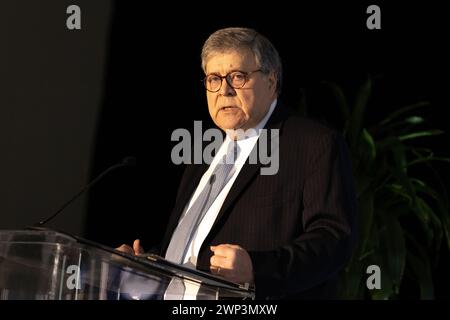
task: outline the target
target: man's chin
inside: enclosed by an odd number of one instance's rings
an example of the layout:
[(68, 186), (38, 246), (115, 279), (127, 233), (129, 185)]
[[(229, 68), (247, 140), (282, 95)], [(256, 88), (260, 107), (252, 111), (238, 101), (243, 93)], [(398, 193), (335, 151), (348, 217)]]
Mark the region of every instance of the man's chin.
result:
[(249, 129), (242, 126), (240, 127), (225, 129), (223, 129), (228, 136), (233, 139), (239, 139), (237, 140), (243, 139), (247, 136), (248, 132), (246, 131)]
[(243, 124), (242, 122), (236, 121), (222, 121), (220, 122), (216, 122), (216, 125), (221, 129), (224, 131), (229, 130), (236, 130), (242, 128)]
[(223, 131), (234, 131), (240, 129), (242, 129), (243, 125), (239, 123), (235, 123), (231, 124), (230, 123), (223, 125), (219, 126)]

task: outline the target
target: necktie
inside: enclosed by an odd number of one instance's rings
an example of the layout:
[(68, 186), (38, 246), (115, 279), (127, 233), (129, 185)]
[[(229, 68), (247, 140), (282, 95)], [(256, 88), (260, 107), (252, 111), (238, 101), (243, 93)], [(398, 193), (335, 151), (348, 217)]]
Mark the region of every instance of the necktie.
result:
[(209, 208), (228, 181), (230, 173), (234, 166), (235, 159), (237, 158), (239, 151), (239, 147), (235, 141), (231, 141), (227, 147), (227, 152), (216, 166), (208, 182), (192, 205), (179, 223), (173, 234), (166, 253), (166, 259), (179, 264), (183, 263), (184, 258), (188, 250), (190, 243), (196, 232), (198, 227)]

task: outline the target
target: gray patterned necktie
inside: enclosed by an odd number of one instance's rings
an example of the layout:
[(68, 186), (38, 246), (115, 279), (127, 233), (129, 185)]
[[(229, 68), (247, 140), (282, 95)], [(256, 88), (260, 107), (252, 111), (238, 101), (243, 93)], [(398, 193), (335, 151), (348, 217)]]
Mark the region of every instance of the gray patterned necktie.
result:
[(167, 250), (165, 258), (170, 261), (180, 264), (183, 263), (186, 254), (190, 244), (196, 232), (198, 227), (207, 211), (229, 179), (230, 172), (234, 166), (234, 163), (240, 151), (236, 141), (231, 141), (227, 147), (227, 153), (216, 166), (208, 182), (192, 205), (177, 226), (173, 234)]

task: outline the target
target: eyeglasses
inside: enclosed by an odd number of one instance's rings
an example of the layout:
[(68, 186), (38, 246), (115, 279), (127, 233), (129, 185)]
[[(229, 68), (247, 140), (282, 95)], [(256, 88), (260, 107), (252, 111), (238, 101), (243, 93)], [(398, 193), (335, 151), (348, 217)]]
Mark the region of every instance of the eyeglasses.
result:
[(224, 76), (222, 76), (215, 74), (211, 74), (206, 76), (203, 80), (204, 85), (206, 89), (210, 92), (218, 92), (222, 85), (223, 79), (225, 79), (230, 86), (235, 89), (239, 89), (243, 87), (248, 80), (251, 74), (258, 72), (263, 72), (259, 69), (254, 71), (249, 72), (239, 71), (235, 71), (231, 72)]

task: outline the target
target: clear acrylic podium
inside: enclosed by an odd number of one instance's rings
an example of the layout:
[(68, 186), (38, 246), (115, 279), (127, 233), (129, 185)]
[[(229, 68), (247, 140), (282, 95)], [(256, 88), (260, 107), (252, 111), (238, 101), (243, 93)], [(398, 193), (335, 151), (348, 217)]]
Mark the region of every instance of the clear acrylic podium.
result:
[(245, 287), (202, 272), (171, 263), (155, 255), (147, 255), (139, 257), (131, 256), (91, 241), (48, 229), (38, 230), (0, 230), (0, 300), (167, 300), (186, 299), (209, 300), (232, 299), (254, 299), (254, 292)]

